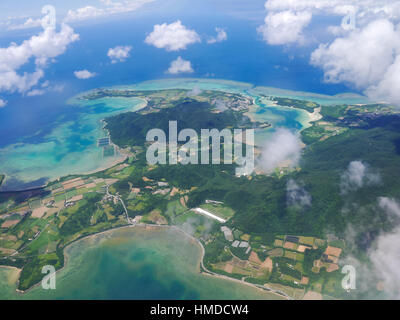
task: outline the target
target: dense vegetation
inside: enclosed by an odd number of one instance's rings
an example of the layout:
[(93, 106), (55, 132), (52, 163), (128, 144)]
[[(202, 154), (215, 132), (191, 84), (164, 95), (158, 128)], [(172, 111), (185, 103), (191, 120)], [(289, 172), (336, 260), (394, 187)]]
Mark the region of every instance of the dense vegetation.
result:
[[(119, 180), (108, 188), (112, 195), (117, 193), (124, 198), (129, 217), (154, 214), (155, 219), (143, 220), (152, 223), (158, 223), (157, 219), (175, 221), (165, 213), (172, 199), (179, 203), (181, 196), (188, 194), (188, 201), (181, 206), (178, 215), (200, 205), (207, 199), (221, 201), (236, 213), (226, 224), (234, 231), (235, 240), (245, 233), (255, 242), (271, 247), (277, 235), (289, 234), (324, 238), (329, 231), (344, 239), (348, 225), (356, 226), (356, 244), (362, 253), (382, 230), (391, 230), (392, 222), (382, 210), (377, 210), (377, 199), (382, 196), (397, 197), (400, 190), (400, 116), (362, 113), (347, 106), (322, 107), (323, 122), (329, 122), (330, 129), (334, 128), (335, 134), (325, 138), (326, 130), (324, 126), (314, 125), (302, 132), (302, 138), (307, 145), (302, 155), (299, 171), (292, 171), (284, 175), (235, 177), (235, 165), (163, 165), (148, 167), (144, 152), (136, 153), (126, 170), (112, 175), (113, 168), (96, 174), (96, 178), (115, 178)], [(17, 257), (12, 263), (9, 258), (4, 264), (22, 267), (19, 288), (25, 290), (42, 279), (41, 266), (50, 264), (60, 268), (63, 264), (62, 251), (65, 245), (81, 237), (126, 223), (124, 208), (120, 202), (101, 201), (105, 191), (87, 192), (84, 199), (71, 208), (64, 208), (54, 217), (34, 219), (28, 214), (16, 225), (8, 231), (10, 235), (20, 238), (21, 243), (31, 243), (20, 252), (23, 258)], [(120, 146), (140, 146), (143, 152), (147, 130), (158, 128), (168, 132), (169, 121), (176, 120), (178, 124), (178, 131), (189, 127), (200, 133), (200, 129), (209, 128), (223, 129), (254, 126), (242, 113), (229, 110), (214, 114), (212, 105), (183, 97), (172, 108), (162, 108), (156, 112), (125, 113), (107, 119), (107, 128), (110, 132), (112, 140)], [(212, 271), (212, 264), (230, 260), (233, 254), (242, 259), (249, 258), (242, 248), (226, 248), (231, 246), (219, 230), (219, 225), (215, 224), (209, 234), (213, 241), (206, 241), (204, 263)], [(348, 167), (349, 163), (356, 160), (362, 161), (382, 178), (379, 185), (367, 185), (357, 190), (341, 193), (341, 177)], [(289, 179), (295, 180), (310, 194), (313, 204), (305, 209), (287, 203), (287, 187)], [(288, 279), (280, 279), (281, 273), (300, 280), (302, 273), (288, 265), (291, 260), (282, 257), (273, 260), (279, 264), (279, 272), (274, 269), (268, 280), (293, 285)], [(43, 188), (18, 192), (0, 193), (0, 202), (12, 199), (17, 204), (33, 197), (40, 198), (51, 193)], [(307, 250), (304, 255), (304, 275), (314, 279), (327, 276), (325, 270), (318, 274), (310, 272), (313, 262), (321, 256), (323, 249)], [(292, 106), (312, 112), (318, 105), (304, 101), (282, 98), (273, 98), (279, 105)], [(177, 187), (181, 193), (169, 197), (169, 189), (164, 195), (160, 194), (159, 181), (169, 182), (168, 188)], [(132, 188), (140, 188), (140, 195), (132, 195)], [(47, 241), (53, 242), (52, 251), (47, 251)], [(265, 250), (258, 256), (264, 260), (268, 256)], [(39, 233), (50, 224), (49, 233)], [(257, 284), (262, 279), (251, 279)], [(236, 274), (228, 274), (233, 277), (241, 277)], [(380, 106), (371, 106), (372, 110)], [(73, 178), (65, 177), (62, 181)]]
[(56, 270), (61, 268), (64, 264), (64, 257), (62, 248), (57, 250), (57, 251), (52, 253), (33, 256), (29, 258), (27, 262), (22, 270), (20, 275), (19, 286), (19, 290), (25, 290), (29, 289), (32, 285), (40, 282), (43, 278), (42, 268), (47, 265), (53, 266)]
[(162, 130), (167, 134), (169, 131), (169, 121), (177, 121), (178, 131), (188, 128), (194, 129), (199, 135), (201, 129), (207, 128), (220, 130), (231, 127), (238, 128), (246, 125), (251, 126), (250, 120), (238, 112), (234, 112), (230, 109), (222, 113), (211, 113), (213, 108), (210, 104), (186, 98), (177, 103), (175, 107), (163, 109), (158, 112), (154, 112), (143, 114), (136, 112), (125, 113), (112, 117), (106, 119), (106, 129), (108, 129), (112, 137), (113, 142), (122, 147), (127, 146), (143, 145), (146, 141), (146, 135), (149, 130), (157, 128)]
[(301, 100), (285, 98), (277, 97), (273, 97), (273, 101), (275, 101), (277, 105), (282, 106), (294, 107), (298, 109), (302, 109), (307, 111), (311, 113), (315, 110), (313, 109), (317, 107), (320, 106), (313, 102)]
[[(348, 126), (355, 121), (355, 112), (345, 111), (344, 107), (322, 107), (322, 113), (328, 120), (335, 121), (348, 130), (324, 141), (307, 141), (309, 145), (304, 152), (301, 163), (301, 171), (292, 173), (282, 178), (262, 176), (256, 176), (252, 179), (238, 178), (233, 175), (234, 165), (186, 165), (160, 166), (147, 173), (148, 177), (155, 180), (165, 179), (173, 186), (183, 189), (196, 188), (190, 192), (188, 206), (195, 207), (209, 199), (222, 201), (237, 212), (229, 224), (247, 233), (257, 234), (271, 241), (276, 234), (298, 234), (322, 237), (328, 229), (342, 236), (349, 224), (355, 224), (372, 239), (379, 231), (390, 227), (387, 217), (376, 210), (377, 198), (381, 196), (395, 196), (400, 188), (400, 173), (398, 166), (400, 159), (399, 149), (400, 143), (400, 121), (398, 116), (384, 115), (373, 117), (358, 115), (358, 121), (362, 123), (359, 129)], [(138, 136), (145, 135), (144, 131), (151, 127), (159, 127), (166, 130), (168, 126), (168, 120), (178, 120), (182, 128), (188, 126), (194, 128), (221, 128), (236, 121), (235, 115), (227, 113), (214, 115), (208, 112), (210, 107), (199, 103), (185, 101), (170, 109), (157, 113), (141, 116), (135, 113), (123, 114), (108, 120), (112, 138), (123, 143), (139, 142)], [(370, 186), (345, 195), (340, 195), (340, 179), (350, 162), (355, 160), (362, 160), (378, 171), (382, 178), (382, 187)], [(312, 206), (306, 210), (287, 206), (286, 197), (287, 180), (292, 178), (302, 183), (312, 198)], [(298, 104), (293, 99), (278, 99), (280, 104)], [(350, 203), (358, 208), (348, 213), (344, 210)], [(361, 236), (359, 246), (365, 245)], [(135, 182), (140, 183), (137, 176)], [(371, 224), (371, 219), (377, 223)]]
[(101, 194), (91, 194), (88, 198), (84, 200), (84, 203), (80, 206), (78, 211), (69, 217), (61, 227), (59, 231), (62, 236), (72, 235), (84, 229), (90, 225), (90, 219), (93, 214), (97, 208), (96, 201), (100, 200), (102, 196)]

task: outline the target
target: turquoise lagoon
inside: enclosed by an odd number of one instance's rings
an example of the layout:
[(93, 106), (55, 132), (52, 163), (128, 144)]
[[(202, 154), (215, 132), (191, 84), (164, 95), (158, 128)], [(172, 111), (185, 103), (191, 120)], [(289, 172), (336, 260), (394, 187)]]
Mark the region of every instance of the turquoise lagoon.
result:
[(142, 227), (133, 227), (113, 230), (83, 239), (70, 245), (66, 251), (68, 261), (65, 268), (56, 273), (56, 290), (45, 290), (39, 285), (24, 294), (16, 293), (16, 269), (0, 268), (0, 299), (177, 299), (282, 299), (282, 297), (248, 285), (199, 273), (199, 265), (201, 254), (201, 249), (198, 243), (181, 232), (171, 228), (159, 228), (148, 230)]
[[(96, 170), (107, 167), (121, 159), (121, 155), (111, 158), (103, 158), (101, 149), (96, 146), (97, 139), (105, 135), (101, 120), (109, 116), (123, 112), (140, 110), (144, 105), (143, 100), (135, 98), (104, 98), (92, 101), (79, 101), (73, 98), (68, 102), (70, 111), (73, 117), (60, 116), (58, 121), (54, 122), (50, 132), (40, 137), (39, 141), (31, 142), (21, 142), (8, 145), (0, 149), (0, 172), (6, 174), (6, 179), (2, 187), (3, 190), (18, 189), (43, 185), (48, 181), (69, 174), (79, 174)], [(307, 99), (324, 104), (353, 103), (367, 103), (366, 99), (362, 96), (351, 94), (331, 96), (263, 87), (255, 87), (251, 84), (224, 80), (196, 79), (168, 79), (162, 80), (149, 81), (133, 85), (117, 87), (142, 90), (170, 89), (174, 88), (187, 89), (216, 90), (228, 92), (245, 94), (254, 98), (259, 107), (254, 114), (255, 120), (264, 120), (273, 124), (272, 128), (256, 131), (256, 144), (261, 146), (274, 130), (279, 127), (285, 127), (296, 131), (300, 130), (308, 125), (308, 116), (305, 111), (273, 106), (268, 100), (260, 98), (260, 94), (277, 95), (287, 97)]]

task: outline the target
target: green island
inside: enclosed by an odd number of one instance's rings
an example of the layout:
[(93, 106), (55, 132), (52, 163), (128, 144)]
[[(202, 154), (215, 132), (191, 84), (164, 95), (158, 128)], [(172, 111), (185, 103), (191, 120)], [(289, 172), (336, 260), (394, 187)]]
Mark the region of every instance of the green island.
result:
[[(178, 120), (178, 130), (188, 127), (197, 130), (204, 128), (268, 128), (271, 124), (253, 121), (246, 115), (249, 110), (256, 107), (252, 98), (244, 95), (208, 90), (192, 96), (188, 90), (139, 91), (112, 89), (99, 89), (83, 95), (79, 99), (94, 100), (106, 97), (138, 97), (146, 100), (146, 107), (136, 112), (127, 112), (105, 119), (111, 140), (126, 157), (124, 161), (108, 169), (90, 174), (67, 176), (48, 183), (45, 187), (22, 191), (0, 193), (0, 265), (12, 266), (22, 269), (18, 284), (18, 290), (25, 291), (42, 280), (42, 267), (51, 264), (58, 270), (64, 266), (64, 248), (78, 239), (110, 229), (130, 225), (169, 225), (178, 227), (198, 239), (205, 249), (201, 270), (206, 273), (225, 276), (247, 282), (291, 298), (362, 298), (362, 292), (346, 292), (341, 287), (343, 259), (351, 254), (368, 263), (364, 250), (380, 230), (391, 230), (390, 217), (381, 214), (377, 219), (375, 209), (377, 197), (397, 195), (400, 188), (400, 172), (397, 168), (400, 158), (400, 118), (396, 110), (386, 104), (321, 106), (313, 102), (276, 97), (268, 97), (277, 104), (313, 112), (319, 107), (321, 117), (301, 132), (301, 138), (306, 145), (298, 169), (278, 171), (270, 175), (260, 174), (239, 177), (235, 175), (235, 165), (147, 165), (145, 133), (152, 128), (168, 129), (168, 120)], [(371, 166), (379, 168), (383, 183), (380, 188), (367, 187), (346, 195), (340, 194), (340, 178), (350, 162), (358, 159), (366, 160)], [(301, 182), (312, 198), (313, 205), (306, 208), (287, 203), (287, 183), (292, 179)], [(359, 226), (354, 247), (346, 243), (346, 228), (350, 223)], [(341, 209), (350, 201), (364, 209), (345, 212)]]

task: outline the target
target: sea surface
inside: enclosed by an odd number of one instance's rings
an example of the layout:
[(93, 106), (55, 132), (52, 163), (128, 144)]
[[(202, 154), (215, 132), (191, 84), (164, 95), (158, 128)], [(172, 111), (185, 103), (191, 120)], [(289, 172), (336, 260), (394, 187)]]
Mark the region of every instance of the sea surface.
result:
[(72, 244), (66, 251), (68, 258), (67, 266), (56, 274), (56, 290), (45, 290), (40, 286), (36, 286), (25, 294), (17, 294), (15, 291), (16, 269), (0, 268), (0, 299), (176, 299), (282, 299), (281, 297), (250, 286), (199, 273), (199, 264), (201, 253), (198, 243), (181, 232), (170, 228), (157, 228), (150, 230), (146, 230), (142, 227), (117, 229), (86, 238)]
[[(101, 24), (73, 25), (74, 29), (80, 36), (80, 40), (70, 45), (67, 51), (46, 68), (46, 78), (52, 86), (61, 86), (62, 92), (49, 92), (42, 96), (31, 97), (17, 93), (1, 95), (9, 104), (0, 110), (0, 172), (8, 176), (0, 190), (15, 190), (38, 186), (64, 175), (91, 171), (107, 166), (116, 159), (103, 159), (101, 150), (96, 145), (97, 138), (104, 136), (101, 120), (108, 116), (142, 108), (142, 101), (137, 99), (104, 99), (78, 104), (69, 99), (81, 92), (101, 87), (136, 85), (130, 86), (140, 89), (187, 88), (211, 89), (248, 94), (256, 98), (260, 93), (307, 99), (326, 104), (367, 102), (359, 95), (335, 95), (353, 90), (343, 85), (323, 83), (323, 71), (311, 66), (308, 58), (313, 48), (267, 46), (256, 31), (265, 19), (264, 0), (253, 0), (240, 7), (237, 1), (225, 0), (182, 1), (178, 0), (165, 0), (151, 4), (144, 10), (125, 17), (118, 17)], [(200, 252), (197, 246), (175, 232), (161, 231), (144, 231), (136, 229), (131, 232), (119, 230), (77, 242), (68, 249), (69, 263), (57, 276), (57, 291), (45, 292), (38, 287), (21, 297), (15, 294), (16, 269), (0, 268), (0, 298), (140, 298), (266, 298), (257, 290), (232, 282), (200, 275), (197, 270)], [(204, 40), (178, 52), (170, 52), (147, 45), (144, 40), (156, 24), (173, 22), (179, 20), (186, 26), (197, 31)], [(258, 100), (260, 107), (255, 112), (255, 119), (265, 120), (273, 124), (272, 128), (256, 133), (256, 143), (262, 145), (277, 127), (285, 127), (298, 131), (307, 126), (308, 117), (305, 111), (270, 106), (268, 101)], [(198, 79), (176, 79), (165, 72), (178, 55), (191, 62), (194, 72), (191, 76)], [(107, 56), (108, 49), (120, 45), (132, 45), (131, 57), (123, 63), (112, 64)], [(7, 47), (12, 42), (21, 43), (39, 31), (31, 30), (0, 37), (0, 47)], [(215, 27), (223, 27), (228, 35), (228, 41), (211, 45), (205, 43), (208, 38), (215, 35)], [(79, 80), (74, 77), (74, 71), (84, 69), (95, 72), (97, 76), (87, 80)], [(25, 71), (34, 70), (35, 65), (33, 60)], [(214, 79), (229, 79), (233, 81), (223, 81)], [(268, 299), (277, 297), (268, 295)]]
[[(82, 101), (72, 98), (66, 102), (64, 111), (55, 119), (45, 124), (39, 126), (34, 134), (20, 136), (16, 142), (0, 146), (0, 173), (6, 174), (6, 178), (0, 190), (17, 190), (44, 185), (47, 181), (56, 179), (61, 176), (89, 172), (106, 167), (117, 160), (115, 157), (103, 157), (101, 149), (97, 147), (97, 139), (106, 135), (102, 127), (102, 119), (123, 112), (140, 110), (144, 106), (143, 100), (135, 98), (105, 98), (88, 101)], [(259, 107), (254, 114), (254, 119), (268, 121), (273, 125), (271, 129), (259, 130), (256, 134), (256, 143), (261, 146), (276, 128), (283, 127), (297, 131), (307, 126), (308, 117), (306, 111), (273, 106), (269, 100), (257, 99), (260, 93), (298, 98), (304, 98), (324, 104), (365, 102), (365, 98), (357, 95), (335, 96), (319, 95), (269, 88), (259, 87), (246, 83), (222, 80), (204, 79), (164, 79), (162, 80), (148, 81), (133, 85), (120, 85), (113, 88), (126, 88), (140, 90), (171, 89), (172, 88), (210, 90), (218, 90), (228, 92), (241, 93), (255, 98)]]
[[(57, 289), (53, 291), (45, 291), (39, 285), (23, 295), (15, 293), (18, 275), (15, 269), (0, 268), (0, 298), (7, 299), (276, 299), (280, 297), (239, 283), (199, 274), (200, 247), (183, 235), (175, 231), (161, 230), (120, 229), (115, 230), (74, 243), (67, 249), (68, 261), (67, 266), (57, 274)], [(7, 174), (6, 182), (2, 189), (19, 189), (42, 185), (48, 181), (67, 174), (88, 172), (107, 166), (114, 158), (103, 158), (101, 151), (96, 145), (96, 139), (105, 135), (101, 120), (108, 116), (128, 111), (139, 110), (144, 105), (142, 100), (135, 98), (105, 98), (92, 101), (79, 101), (70, 98), (62, 110), (48, 117), (54, 119), (45, 123), (33, 134), (21, 134), (16, 142), (4, 143), (0, 148), (0, 172)], [(326, 104), (349, 101), (365, 101), (361, 96), (334, 96), (316, 95), (269, 88), (260, 88), (248, 83), (208, 79), (164, 79), (156, 81), (149, 81), (129, 86), (118, 85), (119, 88), (134, 88), (140, 90), (146, 90), (176, 88), (204, 90), (208, 89), (247, 94), (256, 99), (260, 93), (273, 94), (290, 97), (303, 97)], [(285, 127), (297, 132), (308, 125), (309, 117), (305, 111), (273, 106), (269, 100), (257, 99), (258, 106), (253, 115), (256, 120), (265, 120), (271, 123), (273, 127), (256, 133), (256, 144), (263, 144), (277, 127)]]

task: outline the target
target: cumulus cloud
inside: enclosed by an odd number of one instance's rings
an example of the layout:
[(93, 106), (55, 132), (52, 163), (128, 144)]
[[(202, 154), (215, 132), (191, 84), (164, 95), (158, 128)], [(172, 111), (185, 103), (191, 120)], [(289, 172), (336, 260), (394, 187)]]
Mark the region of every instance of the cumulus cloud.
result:
[(311, 54), (311, 63), (316, 66), (320, 67), (324, 72), (324, 77), (326, 82), (336, 83), (343, 82), (354, 85), (359, 89), (364, 90), (365, 94), (375, 101), (383, 101), (396, 104), (400, 104), (400, 77), (398, 77), (400, 69), (400, 23), (396, 26), (391, 22), (385, 19), (379, 19), (370, 23), (363, 28), (352, 31), (348, 35), (336, 39), (330, 44), (322, 44)]
[(196, 31), (188, 29), (182, 24), (180, 20), (178, 20), (170, 24), (165, 23), (160, 25), (155, 25), (152, 32), (146, 37), (145, 42), (158, 48), (163, 48), (169, 51), (177, 51), (181, 50), (186, 49), (188, 45), (201, 41), (199, 36)]
[(369, 186), (378, 184), (382, 181), (379, 173), (373, 172), (369, 166), (360, 161), (351, 161), (345, 173), (341, 177), (341, 183), (340, 185), (342, 194), (347, 194), (348, 192), (355, 191), (366, 186)]
[(202, 92), (202, 91), (197, 85), (190, 91), (189, 91), (187, 95), (190, 97), (195, 96), (197, 96), (201, 94)]
[(272, 45), (278, 45), (294, 43), (300, 43), (304, 42), (304, 37), (302, 33), (303, 29), (310, 23), (312, 16), (310, 12), (306, 11), (294, 12), (289, 10), (275, 13), (270, 13), (266, 16), (264, 25), (260, 26), (257, 30), (262, 36), (263, 40)]
[(322, 68), (325, 74), (325, 80), (329, 82), (348, 82), (353, 83), (360, 88), (364, 88), (381, 80), (394, 61), (394, 53), (400, 49), (400, 33), (395, 28), (392, 23), (386, 20), (379, 20), (372, 22), (363, 29), (352, 32), (347, 37), (337, 38), (330, 44), (323, 44), (311, 54), (311, 63)]
[(179, 56), (176, 60), (172, 61), (170, 66), (168, 70), (167, 69), (167, 73), (172, 74), (187, 73), (191, 73), (195, 71), (192, 69), (191, 62), (183, 59)]
[(42, 25), (42, 19), (38, 18), (39, 19), (34, 19), (30, 17), (31, 18), (27, 18), (23, 23), (17, 24), (19, 23), (14, 24), (10, 24), (7, 29), (10, 30), (18, 30), (34, 28), (39, 27)]
[(293, 167), (297, 165), (301, 155), (301, 141), (298, 135), (294, 134), (289, 129), (279, 128), (268, 141), (267, 141), (262, 150), (261, 158), (259, 161), (259, 165), (266, 173), (270, 173), (276, 168), (282, 166), (289, 167)]
[(374, 84), (371, 84), (365, 91), (366, 95), (375, 101), (383, 101), (400, 105), (400, 76), (399, 78), (400, 70), (400, 51), (393, 63), (389, 66), (384, 74), (381, 79)]
[(45, 94), (46, 92), (46, 90), (42, 89), (34, 89), (30, 91), (27, 94), (27, 96), (33, 97), (34, 96), (40, 96)]
[(0, 98), (0, 108), (2, 108), (6, 106), (7, 105), (7, 101), (4, 100)]
[[(391, 298), (400, 299), (400, 226), (397, 225), (390, 233), (383, 233), (377, 237), (373, 247), (370, 248), (368, 255), (374, 267), (376, 273), (383, 281), (385, 292), (390, 295)], [(400, 218), (400, 205), (396, 200), (389, 198), (383, 197), (378, 200), (380, 208), (384, 210), (388, 214)]]
[[(48, 63), (58, 56), (65, 52), (69, 44), (78, 40), (80, 35), (74, 33), (73, 29), (64, 23), (58, 33), (54, 28), (48, 28), (37, 35), (32, 36), (29, 40), (25, 40), (19, 45), (15, 43), (11, 43), (9, 47), (4, 48), (0, 48), (0, 91), (4, 91), (13, 92), (17, 91), (21, 93), (28, 91), (33, 87), (37, 85), (44, 75), (44, 70)], [(27, 64), (33, 59), (35, 66), (35, 70), (30, 73), (25, 70), (22, 74), (18, 73), (19, 69)]]
[(364, 1), (344, 0), (269, 0), (265, 2), (265, 7), (268, 12), (276, 12), (290, 10), (295, 12), (302, 11), (308, 11), (317, 14), (327, 14), (341, 16), (351, 13), (355, 13), (357, 20), (360, 20), (359, 23), (365, 23), (366, 19), (373, 17), (382, 17), (390, 19), (400, 19), (400, 6), (398, 2), (391, 0), (368, 0)]
[(222, 99), (217, 99), (215, 102), (215, 107), (218, 111), (223, 112), (227, 110), (228, 108), (225, 103)]
[(215, 30), (217, 33), (218, 34), (214, 37), (210, 38), (207, 42), (208, 44), (212, 44), (225, 41), (227, 40), (227, 34), (225, 30), (217, 27)]
[(132, 49), (132, 47), (130, 46), (116, 46), (115, 48), (111, 48), (108, 50), (108, 54), (107, 54), (113, 64), (119, 62), (123, 62), (128, 58), (130, 57), (130, 52)]
[(65, 86), (61, 84), (55, 85), (50, 85), (49, 81), (44, 81), (46, 82), (42, 83), (41, 88), (34, 89), (28, 92), (27, 93), (26, 95), (31, 97), (36, 96), (40, 96), (45, 94), (49, 92), (61, 92), (63, 91)]
[(311, 195), (305, 190), (305, 188), (296, 183), (293, 179), (289, 179), (287, 183), (287, 202), (288, 206), (298, 206), (303, 207), (310, 206), (312, 201)]
[(88, 79), (96, 76), (98, 74), (89, 71), (85, 69), (86, 70), (75, 71), (74, 74), (76, 78), (81, 79)]
[[(316, 16), (325, 16), (342, 17), (342, 22), (335, 25), (326, 26), (326, 32), (323, 43), (318, 46), (311, 55), (310, 63), (324, 71), (324, 80), (329, 83), (344, 83), (364, 92), (370, 98), (375, 101), (381, 101), (400, 105), (400, 79), (397, 75), (400, 70), (400, 2), (389, 0), (359, 1), (349, 0), (269, 0), (264, 4), (267, 12), (264, 25), (260, 26), (258, 30), (268, 44), (277, 45), (300, 43), (306, 38), (313, 39), (308, 43), (316, 43), (321, 35), (321, 26), (318, 27), (318, 34), (306, 28)], [(332, 38), (326, 42), (326, 37)]]
[(380, 208), (385, 210), (391, 218), (392, 217), (400, 217), (400, 207), (399, 203), (395, 200), (391, 198), (384, 197), (380, 197), (378, 200), (379, 206)]
[(73, 10), (69, 10), (64, 20), (66, 22), (72, 22), (103, 17), (111, 15), (118, 14), (135, 11), (140, 8), (144, 5), (151, 2), (156, 0), (126, 0), (120, 1), (102, 0), (99, 1), (103, 4), (100, 6), (88, 6), (80, 8)]

